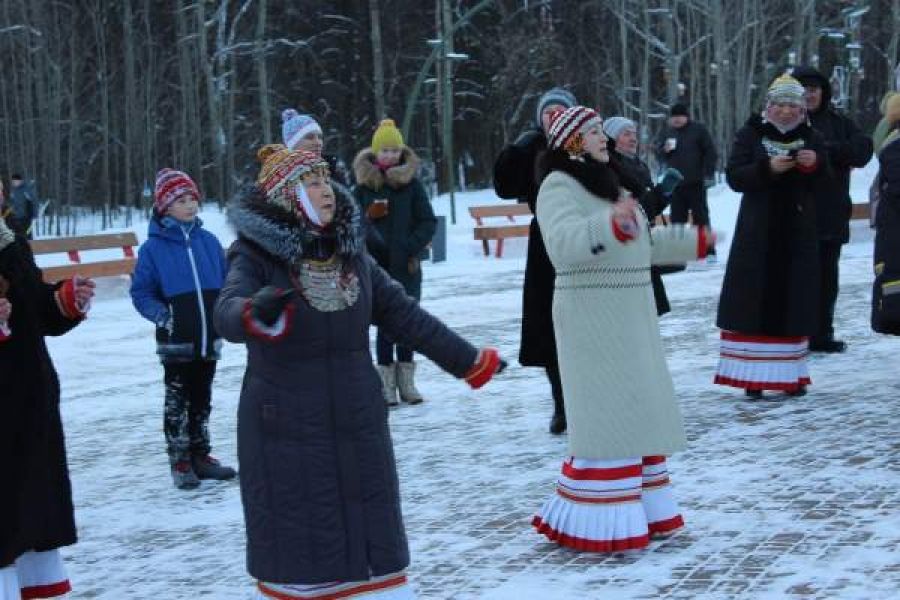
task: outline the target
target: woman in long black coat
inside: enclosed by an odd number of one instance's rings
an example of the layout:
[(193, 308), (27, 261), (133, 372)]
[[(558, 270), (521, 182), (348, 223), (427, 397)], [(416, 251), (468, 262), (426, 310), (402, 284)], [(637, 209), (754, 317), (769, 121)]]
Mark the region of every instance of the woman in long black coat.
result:
[[(551, 386), (554, 408), (550, 424), (550, 433), (559, 434), (566, 430), (564, 399), (560, 377), (555, 336), (552, 318), (552, 309), (555, 280), (555, 271), (548, 256), (537, 220), (533, 218), (530, 224), (526, 264), (523, 287), (523, 301), (519, 361), (522, 366), (544, 368)], [(537, 174), (536, 162), (547, 150), (546, 132), (549, 127), (550, 117), (555, 111), (570, 108), (578, 103), (570, 92), (561, 88), (554, 88), (545, 93), (538, 101), (534, 125), (501, 152), (494, 165), (494, 189), (499, 198), (514, 199), (521, 203), (527, 203), (532, 213), (536, 215), (536, 205), (541, 179)]]
[(248, 358), (238, 413), (238, 446), (241, 492), (246, 524), (248, 568), (263, 598), (288, 598), (327, 593), (344, 598), (376, 591), (394, 599), (409, 591), (404, 572), (410, 559), (401, 511), (398, 480), (380, 379), (370, 359), (369, 328), (373, 323), (436, 362), (443, 369), (477, 387), (487, 382), (501, 363), (494, 349), (479, 351), (425, 311), (362, 249), (358, 233), (359, 210), (350, 196), (336, 195), (328, 183), (326, 164), (314, 154), (265, 147), (260, 156), (264, 163), (257, 185), (236, 198), (229, 208), (229, 219), (239, 237), (230, 250), (230, 269), (215, 310), (215, 326), (227, 340), (247, 344)]
[(764, 390), (780, 390), (792, 395), (802, 395), (810, 381), (806, 363), (809, 336), (815, 332), (818, 285), (818, 258), (816, 226), (816, 200), (828, 179), (828, 164), (824, 159), (822, 138), (807, 124), (802, 86), (790, 76), (781, 76), (770, 86), (766, 110), (762, 116), (753, 116), (738, 133), (726, 169), (728, 185), (743, 195), (719, 302), (717, 324), (721, 329), (721, 356), (715, 382), (744, 389), (749, 397), (760, 398)]
[(76, 543), (76, 532), (63, 432), (59, 409), (60, 394), (59, 383), (44, 340), (45, 335), (57, 336), (66, 333), (83, 319), (93, 283), (84, 279), (69, 280), (54, 285), (44, 284), (26, 239), (15, 236), (0, 217), (0, 460), (2, 464), (3, 490), (0, 494), (0, 598), (31, 597), (47, 597), (65, 594), (71, 589), (57, 548)]
[(900, 95), (895, 95), (886, 102), (885, 116), (888, 131), (878, 153), (880, 168), (877, 180), (879, 198), (875, 212), (875, 239), (873, 257), (876, 277), (873, 288), (871, 323), (873, 331), (900, 336), (900, 260), (900, 129)]

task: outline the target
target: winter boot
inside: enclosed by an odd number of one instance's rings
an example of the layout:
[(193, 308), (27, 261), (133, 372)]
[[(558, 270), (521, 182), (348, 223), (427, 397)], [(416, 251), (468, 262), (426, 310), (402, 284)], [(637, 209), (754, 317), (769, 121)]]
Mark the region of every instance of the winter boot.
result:
[(421, 403), (424, 399), (422, 395), (416, 388), (414, 379), (416, 367), (415, 362), (398, 362), (396, 365), (396, 372), (397, 382), (400, 399), (404, 402), (412, 405)]
[(389, 365), (377, 365), (378, 372), (381, 377), (383, 386), (383, 395), (387, 406), (393, 407), (399, 404), (397, 396), (397, 386), (395, 366), (393, 363)]
[(196, 488), (200, 485), (200, 481), (193, 469), (190, 461), (183, 460), (176, 463), (171, 466), (171, 471), (175, 487), (184, 490), (188, 490)]
[(221, 464), (220, 461), (210, 455), (203, 456), (193, 456), (192, 461), (193, 469), (199, 479), (226, 480), (233, 479), (236, 475), (236, 471), (232, 468)]
[(560, 399), (554, 398), (554, 411), (550, 421), (549, 430), (551, 434), (558, 435), (564, 433), (567, 429), (567, 421), (564, 409), (564, 404), (561, 398)]

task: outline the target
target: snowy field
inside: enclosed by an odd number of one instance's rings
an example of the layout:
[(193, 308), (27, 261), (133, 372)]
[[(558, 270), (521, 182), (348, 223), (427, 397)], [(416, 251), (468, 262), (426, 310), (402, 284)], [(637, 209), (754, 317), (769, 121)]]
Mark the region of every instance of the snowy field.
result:
[[(457, 195), (458, 224), (449, 231), (448, 262), (425, 265), (424, 306), (477, 344), (494, 344), (514, 364), (479, 393), (423, 362), (420, 387), (428, 400), (422, 406), (398, 408), (390, 413), (412, 554), (411, 579), (421, 598), (557, 599), (582, 598), (897, 598), (900, 581), (900, 442), (897, 431), (897, 339), (875, 335), (868, 329), (872, 235), (865, 222), (853, 223), (853, 239), (843, 254), (836, 330), (850, 344), (847, 354), (811, 359), (812, 386), (807, 397), (750, 403), (737, 391), (711, 385), (717, 358), (717, 332), (713, 321), (729, 240), (720, 246), (720, 265), (695, 265), (664, 280), (674, 309), (660, 322), (690, 441), (690, 449), (670, 459), (671, 477), (687, 523), (686, 531), (643, 552), (606, 556), (580, 554), (558, 548), (530, 530), (530, 517), (552, 491), (566, 442), (545, 432), (552, 406), (542, 372), (516, 365), (525, 240), (508, 241), (504, 258), (483, 257), (465, 206), (499, 201), (488, 191)], [(197, 491), (177, 491), (171, 484), (162, 436), (162, 370), (155, 357), (152, 327), (130, 307), (127, 278), (102, 279), (90, 319), (67, 336), (49, 342), (62, 381), (62, 401), (80, 542), (65, 551), (76, 598), (131, 599), (248, 599), (253, 583), (245, 572), (241, 505), (237, 482), (205, 482)], [(215, 454), (229, 463), (236, 462), (236, 411), (245, 358), (243, 347), (229, 345), (218, 367), (211, 427)], [(714, 227), (731, 237), (738, 197), (720, 184), (709, 197)], [(217, 210), (207, 209), (202, 219), (226, 244), (234, 239)], [(854, 197), (862, 201), (872, 174), (872, 165), (854, 177)], [(434, 202), (440, 214), (449, 212), (445, 197)]]

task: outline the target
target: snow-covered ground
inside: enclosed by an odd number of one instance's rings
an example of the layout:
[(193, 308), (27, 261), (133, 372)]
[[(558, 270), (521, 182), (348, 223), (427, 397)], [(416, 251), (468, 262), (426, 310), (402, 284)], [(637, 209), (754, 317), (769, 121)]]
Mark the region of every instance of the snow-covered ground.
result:
[[(900, 587), (900, 475), (898, 471), (896, 339), (871, 334), (868, 324), (872, 235), (864, 222), (853, 223), (853, 240), (843, 253), (837, 330), (851, 347), (845, 355), (812, 358), (813, 385), (807, 398), (749, 403), (737, 392), (711, 385), (718, 352), (714, 313), (739, 198), (722, 184), (709, 196), (713, 223), (724, 235), (719, 266), (692, 265), (686, 272), (665, 277), (674, 312), (661, 319), (662, 330), (691, 445), (669, 462), (687, 523), (686, 531), (641, 553), (609, 556), (583, 555), (558, 548), (530, 530), (530, 516), (551, 492), (566, 442), (545, 432), (550, 412), (549, 390), (541, 371), (514, 366), (478, 393), (423, 362), (420, 387), (428, 399), (422, 406), (398, 408), (390, 414), (412, 553), (411, 578), (422, 598), (562, 599), (575, 598), (893, 598)], [(89, 320), (67, 336), (49, 341), (62, 383), (62, 404), (81, 542), (65, 551), (77, 598), (247, 599), (253, 585), (244, 568), (242, 516), (237, 483), (206, 483), (194, 492), (172, 488), (162, 437), (162, 370), (155, 358), (151, 327), (134, 312), (127, 295), (128, 278), (103, 279)], [(457, 194), (457, 225), (448, 228), (448, 262), (425, 265), (424, 306), (477, 344), (496, 344), (513, 363), (517, 353), (525, 240), (509, 240), (503, 259), (482, 256), (466, 206), (499, 202), (490, 191)], [(236, 460), (235, 417), (245, 358), (243, 347), (229, 345), (218, 367), (211, 427), (215, 453), (230, 464)], [(207, 209), (204, 221), (226, 244), (234, 238), (218, 211)], [(853, 197), (864, 201), (873, 167), (855, 173)], [(447, 215), (447, 198), (438, 198), (434, 208)]]

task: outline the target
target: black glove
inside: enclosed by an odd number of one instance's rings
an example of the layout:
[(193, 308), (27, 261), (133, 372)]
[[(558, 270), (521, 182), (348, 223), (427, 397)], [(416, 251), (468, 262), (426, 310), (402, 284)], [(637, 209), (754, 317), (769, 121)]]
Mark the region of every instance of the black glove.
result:
[(499, 374), (503, 372), (508, 366), (508, 362), (504, 359), (500, 359), (498, 367), (496, 370), (495, 374)]
[(295, 292), (293, 289), (284, 290), (271, 285), (264, 287), (254, 294), (250, 300), (252, 317), (267, 327), (272, 327), (284, 311)]

